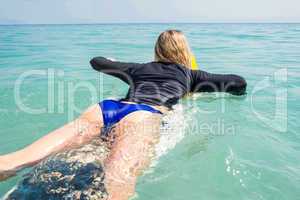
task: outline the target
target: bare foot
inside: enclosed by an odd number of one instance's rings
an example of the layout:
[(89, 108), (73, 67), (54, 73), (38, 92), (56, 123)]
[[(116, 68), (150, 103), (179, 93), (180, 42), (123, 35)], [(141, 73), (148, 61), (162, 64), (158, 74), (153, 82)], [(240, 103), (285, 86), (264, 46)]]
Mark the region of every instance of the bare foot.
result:
[(3, 181), (11, 177), (16, 175), (17, 171), (14, 167), (13, 168), (12, 161), (11, 163), (8, 159), (7, 160), (5, 156), (0, 156), (0, 181)]
[(7, 179), (16, 175), (16, 171), (11, 171), (13, 170), (9, 171), (1, 171), (0, 169), (0, 182), (3, 181), (7, 180)]

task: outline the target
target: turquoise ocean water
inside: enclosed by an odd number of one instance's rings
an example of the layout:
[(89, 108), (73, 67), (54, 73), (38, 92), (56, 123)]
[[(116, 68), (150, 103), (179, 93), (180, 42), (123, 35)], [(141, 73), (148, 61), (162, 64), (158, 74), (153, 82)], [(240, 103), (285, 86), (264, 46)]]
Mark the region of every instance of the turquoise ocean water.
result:
[[(127, 86), (118, 80), (105, 75), (103, 79), (89, 67), (89, 59), (99, 55), (124, 61), (143, 62), (153, 61), (153, 46), (158, 34), (169, 27), (183, 30), (187, 36), (201, 69), (216, 73), (234, 73), (244, 76), (248, 83), (248, 93), (244, 98), (221, 94), (201, 94), (183, 99), (170, 117), (170, 124), (175, 126), (162, 141), (157, 151), (162, 155), (148, 173), (139, 179), (137, 187), (137, 200), (167, 199), (244, 200), (294, 200), (300, 198), (300, 126), (299, 122), (300, 112), (300, 24), (116, 24), (106, 25), (30, 25), (0, 26), (0, 153), (4, 154), (21, 148), (25, 146), (75, 117), (89, 105), (108, 97), (121, 97), (126, 94)], [(23, 177), (19, 176), (0, 183), (0, 194), (3, 195)], [(27, 108), (35, 109), (35, 114), (29, 113)], [(74, 104), (78, 109), (73, 112)], [(170, 147), (166, 151), (161, 147)]]

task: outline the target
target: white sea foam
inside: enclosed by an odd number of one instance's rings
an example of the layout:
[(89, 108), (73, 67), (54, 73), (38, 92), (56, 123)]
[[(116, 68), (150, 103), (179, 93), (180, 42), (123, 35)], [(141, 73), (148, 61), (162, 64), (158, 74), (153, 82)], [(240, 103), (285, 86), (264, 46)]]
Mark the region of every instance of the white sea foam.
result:
[(17, 185), (16, 185), (6, 193), (2, 198), (0, 196), (0, 200), (4, 200), (7, 199), (10, 194), (16, 189), (17, 189)]
[(187, 120), (184, 111), (184, 106), (179, 104), (175, 106), (174, 105), (174, 110), (170, 111), (168, 114), (163, 117), (163, 121), (160, 132), (160, 140), (158, 144), (156, 145), (155, 149), (156, 155), (155, 159), (152, 163), (152, 167), (156, 165), (160, 157), (166, 154), (176, 146), (185, 136), (186, 132)]

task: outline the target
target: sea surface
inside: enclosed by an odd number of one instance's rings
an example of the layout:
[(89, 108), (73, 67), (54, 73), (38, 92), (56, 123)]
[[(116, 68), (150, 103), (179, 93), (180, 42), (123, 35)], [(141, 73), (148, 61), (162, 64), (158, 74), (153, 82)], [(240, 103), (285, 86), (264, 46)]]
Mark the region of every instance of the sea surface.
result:
[[(165, 124), (161, 141), (157, 148), (158, 157), (150, 168), (138, 181), (135, 199), (142, 200), (225, 200), (295, 200), (300, 198), (300, 38), (300, 24), (101, 24), (97, 25), (18, 25), (0, 26), (0, 154), (11, 152), (24, 147), (51, 131), (71, 120), (90, 105), (106, 98), (120, 98), (126, 94), (128, 86), (119, 80), (93, 71), (88, 62), (93, 56), (102, 56), (130, 62), (149, 62), (153, 60), (153, 48), (158, 34), (166, 29), (180, 29), (186, 34), (201, 70), (216, 73), (234, 73), (245, 77), (248, 83), (247, 96), (237, 97), (226, 94), (196, 94), (186, 97), (177, 105)], [(0, 184), (0, 197), (20, 181), (26, 170), (15, 177)]]

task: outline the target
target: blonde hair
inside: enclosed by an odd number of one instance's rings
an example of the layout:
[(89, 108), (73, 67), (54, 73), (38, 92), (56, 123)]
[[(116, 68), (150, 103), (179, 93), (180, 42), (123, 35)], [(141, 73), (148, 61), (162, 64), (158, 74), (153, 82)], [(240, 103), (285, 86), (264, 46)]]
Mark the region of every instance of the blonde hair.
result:
[(155, 47), (155, 59), (156, 61), (165, 62), (169, 62), (178, 64), (183, 65), (186, 67), (191, 68), (191, 51), (188, 42), (186, 38), (182, 32), (178, 30), (167, 30), (160, 34), (157, 40)]

